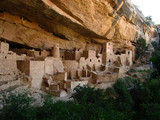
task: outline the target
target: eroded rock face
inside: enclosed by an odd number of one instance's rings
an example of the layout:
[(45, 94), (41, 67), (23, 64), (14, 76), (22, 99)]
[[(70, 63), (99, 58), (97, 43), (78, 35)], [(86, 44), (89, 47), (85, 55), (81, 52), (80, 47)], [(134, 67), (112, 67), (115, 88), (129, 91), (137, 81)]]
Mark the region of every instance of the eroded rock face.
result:
[(128, 48), (132, 49), (131, 42), (135, 42), (139, 37), (143, 37), (147, 36), (148, 39), (150, 39), (150, 32), (149, 28), (145, 29), (143, 28), (145, 27), (143, 15), (128, 1), (124, 2), (123, 0), (68, 0), (70, 1), (62, 0), (1, 0), (0, 3), (0, 37), (7, 40), (27, 45), (31, 47), (43, 49), (48, 49), (52, 47), (56, 43), (58, 43), (62, 49), (71, 49), (75, 48), (89, 49), (93, 49), (93, 46), (99, 52), (101, 48), (101, 44), (107, 41), (111, 41), (115, 43), (115, 48)]
[[(21, 20), (19, 17), (10, 15), (6, 13), (4, 13), (4, 17), (0, 20), (0, 32), (1, 30), (0, 37), (1, 37), (7, 40), (27, 45), (31, 47), (36, 48), (47, 49), (53, 47), (55, 43), (56, 43), (60, 44), (61, 48), (67, 49), (71, 49), (74, 47), (80, 47), (84, 48), (86, 44), (84, 41), (85, 41), (85, 37), (84, 39), (83, 36), (75, 32), (74, 31), (63, 26), (61, 26), (57, 27), (57, 30), (61, 28), (62, 32), (66, 32), (64, 33), (68, 35), (66, 37), (62, 34), (55, 35), (54, 33), (50, 33), (40, 28), (37, 24), (28, 22), (28, 21)], [(63, 37), (63, 39), (60, 38)], [(55, 27), (56, 29), (56, 26)], [(80, 39), (82, 40), (79, 40)]]

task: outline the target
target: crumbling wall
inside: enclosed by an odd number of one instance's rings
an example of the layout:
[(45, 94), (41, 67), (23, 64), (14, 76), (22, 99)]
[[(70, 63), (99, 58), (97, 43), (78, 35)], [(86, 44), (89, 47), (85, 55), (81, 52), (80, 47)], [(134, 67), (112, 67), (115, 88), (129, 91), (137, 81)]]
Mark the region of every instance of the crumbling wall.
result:
[(16, 58), (16, 54), (10, 51), (9, 50), (9, 44), (2, 42), (0, 42), (0, 73), (1, 75), (14, 74), (16, 75), (17, 73), (17, 67)]
[(64, 69), (67, 73), (67, 78), (70, 79), (78, 79), (78, 75), (77, 71), (78, 67), (78, 62), (77, 62), (74, 60), (63, 60)]

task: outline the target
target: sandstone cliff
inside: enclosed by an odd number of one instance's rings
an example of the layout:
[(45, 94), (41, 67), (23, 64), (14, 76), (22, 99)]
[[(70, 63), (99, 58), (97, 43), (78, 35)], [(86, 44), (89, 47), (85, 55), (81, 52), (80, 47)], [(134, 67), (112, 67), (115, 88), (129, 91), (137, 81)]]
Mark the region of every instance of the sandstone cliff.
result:
[(135, 43), (139, 37), (145, 37), (148, 43), (150, 39), (150, 28), (145, 24), (145, 20), (143, 16), (139, 10), (128, 0), (127, 1), (121, 0), (0, 0), (0, 38), (11, 41), (26, 45), (34, 48), (47, 49), (51, 48), (55, 43), (59, 43), (61, 49), (74, 49), (72, 48), (93, 49), (100, 52), (101, 48), (101, 44), (107, 41), (113, 41), (115, 49), (132, 49), (132, 43)]

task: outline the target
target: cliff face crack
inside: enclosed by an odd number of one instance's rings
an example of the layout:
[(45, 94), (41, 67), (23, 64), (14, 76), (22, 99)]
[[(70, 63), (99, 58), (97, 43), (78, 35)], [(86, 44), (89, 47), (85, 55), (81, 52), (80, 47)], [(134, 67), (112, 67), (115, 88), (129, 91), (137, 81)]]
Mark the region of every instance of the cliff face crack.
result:
[(67, 37), (61, 34), (56, 33), (52, 33), (53, 35), (57, 37), (65, 40), (70, 40), (67, 38), (65, 38)]
[(73, 12), (71, 12), (64, 7), (59, 5), (59, 1), (55, 0), (51, 0), (52, 2), (53, 3), (59, 8), (67, 14), (75, 19), (82, 24), (83, 24), (83, 21), (79, 18), (73, 14), (71, 13)]

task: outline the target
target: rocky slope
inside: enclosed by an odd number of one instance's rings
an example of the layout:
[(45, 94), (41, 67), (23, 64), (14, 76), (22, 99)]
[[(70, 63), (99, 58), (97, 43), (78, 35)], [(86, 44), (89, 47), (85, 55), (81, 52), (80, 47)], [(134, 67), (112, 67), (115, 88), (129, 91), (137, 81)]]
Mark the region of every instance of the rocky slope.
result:
[(59, 43), (61, 49), (74, 49), (72, 48), (93, 49), (100, 51), (101, 49), (101, 44), (107, 41), (111, 41), (115, 43), (114, 48), (117, 49), (132, 49), (132, 43), (136, 42), (139, 37), (145, 37), (149, 43), (150, 37), (150, 28), (145, 24), (145, 20), (143, 16), (132, 3), (128, 0), (127, 1), (121, 0), (33, 0), (0, 0), (0, 38), (11, 41), (26, 45), (31, 47), (43, 49), (48, 49), (52, 47), (55, 43)]

